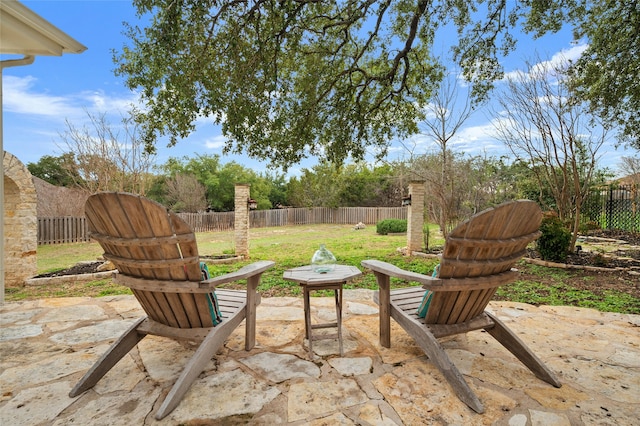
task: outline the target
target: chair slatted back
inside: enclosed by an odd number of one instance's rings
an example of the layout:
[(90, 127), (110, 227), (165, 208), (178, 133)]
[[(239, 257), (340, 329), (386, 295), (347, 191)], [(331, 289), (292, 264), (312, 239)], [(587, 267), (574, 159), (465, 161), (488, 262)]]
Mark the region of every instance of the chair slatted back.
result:
[[(181, 282), (185, 281), (200, 282), (201, 276), (196, 239), (187, 223), (158, 203), (140, 196), (126, 193), (104, 192), (90, 196), (85, 205), (85, 212), (91, 236), (99, 242), (103, 249), (105, 258), (112, 261), (123, 278), (122, 283), (126, 286), (126, 277), (140, 278), (148, 280)], [(186, 328), (213, 327), (207, 293), (138, 290), (134, 288), (132, 291), (149, 317), (158, 322), (173, 327)]]
[[(519, 200), (488, 209), (475, 215), (455, 228), (447, 238), (442, 256), (438, 277), (442, 279), (451, 278), (471, 278), (478, 282), (490, 280), (492, 276), (509, 271), (525, 253), (527, 245), (538, 237), (542, 214), (540, 209), (535, 202), (527, 200)], [(425, 320), (426, 324), (454, 324), (466, 321), (482, 313), (493, 296), (499, 284), (492, 287), (478, 290), (452, 291), (439, 291), (434, 294)]]

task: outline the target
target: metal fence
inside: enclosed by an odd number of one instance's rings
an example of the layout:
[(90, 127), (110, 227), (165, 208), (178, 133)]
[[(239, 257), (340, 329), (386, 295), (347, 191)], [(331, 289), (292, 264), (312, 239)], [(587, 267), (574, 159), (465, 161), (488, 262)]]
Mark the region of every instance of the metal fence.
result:
[(582, 224), (603, 229), (636, 232), (640, 232), (640, 186), (633, 184), (628, 185), (613, 185), (605, 187), (601, 187), (593, 190), (585, 201), (582, 210), (583, 214), (581, 220)]
[[(314, 224), (347, 224), (354, 225), (360, 222), (369, 225), (377, 223), (381, 220), (390, 218), (407, 219), (407, 207), (343, 207), (341, 208), (295, 208), (251, 211), (249, 217), (251, 228)], [(38, 217), (38, 244), (54, 244), (74, 242), (89, 241), (85, 217)], [(180, 217), (186, 221), (194, 232), (228, 231), (234, 229), (235, 212), (212, 212), (210, 213), (178, 213)]]

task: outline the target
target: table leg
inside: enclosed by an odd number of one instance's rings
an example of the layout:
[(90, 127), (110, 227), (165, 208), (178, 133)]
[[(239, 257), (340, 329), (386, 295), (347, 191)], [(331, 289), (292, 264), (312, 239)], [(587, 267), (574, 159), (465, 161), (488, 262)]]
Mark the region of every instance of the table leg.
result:
[(336, 300), (336, 306), (337, 326), (339, 347), (340, 357), (344, 356), (342, 334), (342, 314), (343, 292), (341, 285), (340, 288), (334, 291), (334, 295)]
[(305, 323), (305, 335), (308, 341), (309, 354), (311, 359), (313, 359), (312, 340), (312, 333), (310, 309), (310, 293), (309, 288), (305, 286), (303, 290), (304, 305)]

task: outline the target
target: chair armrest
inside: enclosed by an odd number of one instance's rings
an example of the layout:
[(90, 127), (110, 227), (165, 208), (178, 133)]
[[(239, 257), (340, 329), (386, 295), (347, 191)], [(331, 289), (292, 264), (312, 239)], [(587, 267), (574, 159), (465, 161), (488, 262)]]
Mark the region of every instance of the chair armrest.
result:
[(219, 276), (204, 280), (199, 283), (200, 288), (214, 288), (219, 285), (244, 279), (247, 279), (261, 274), (275, 265), (275, 262), (271, 261), (258, 261), (243, 267), (237, 271)]
[(361, 262), (362, 266), (372, 270), (378, 274), (382, 274), (387, 276), (420, 283), (424, 289), (435, 291), (448, 291), (452, 292), (457, 291), (480, 290), (497, 287), (514, 281), (519, 273), (513, 269), (496, 274), (474, 277), (452, 278), (436, 278), (429, 276), (404, 270), (396, 266), (383, 261), (373, 260), (366, 260)]
[(404, 280), (417, 282), (423, 284), (423, 287), (428, 289), (442, 287), (444, 284), (443, 280), (426, 275), (404, 270), (396, 266), (386, 262), (375, 260), (363, 260), (361, 265), (375, 272)]

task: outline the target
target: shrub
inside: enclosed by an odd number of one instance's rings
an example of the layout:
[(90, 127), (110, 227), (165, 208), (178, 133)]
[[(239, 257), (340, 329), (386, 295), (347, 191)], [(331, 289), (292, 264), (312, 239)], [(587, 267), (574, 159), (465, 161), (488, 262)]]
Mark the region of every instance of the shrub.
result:
[(595, 230), (600, 229), (600, 225), (597, 222), (593, 221), (588, 221), (588, 222), (580, 224), (579, 230), (581, 234), (587, 234), (591, 231)]
[(407, 220), (397, 219), (386, 219), (381, 221), (376, 224), (376, 232), (381, 235), (386, 235), (389, 233), (400, 233), (407, 232)]
[(565, 227), (560, 219), (556, 217), (545, 217), (542, 221), (540, 229), (542, 235), (537, 241), (537, 248), (543, 260), (562, 262), (566, 261), (571, 239), (571, 232)]

